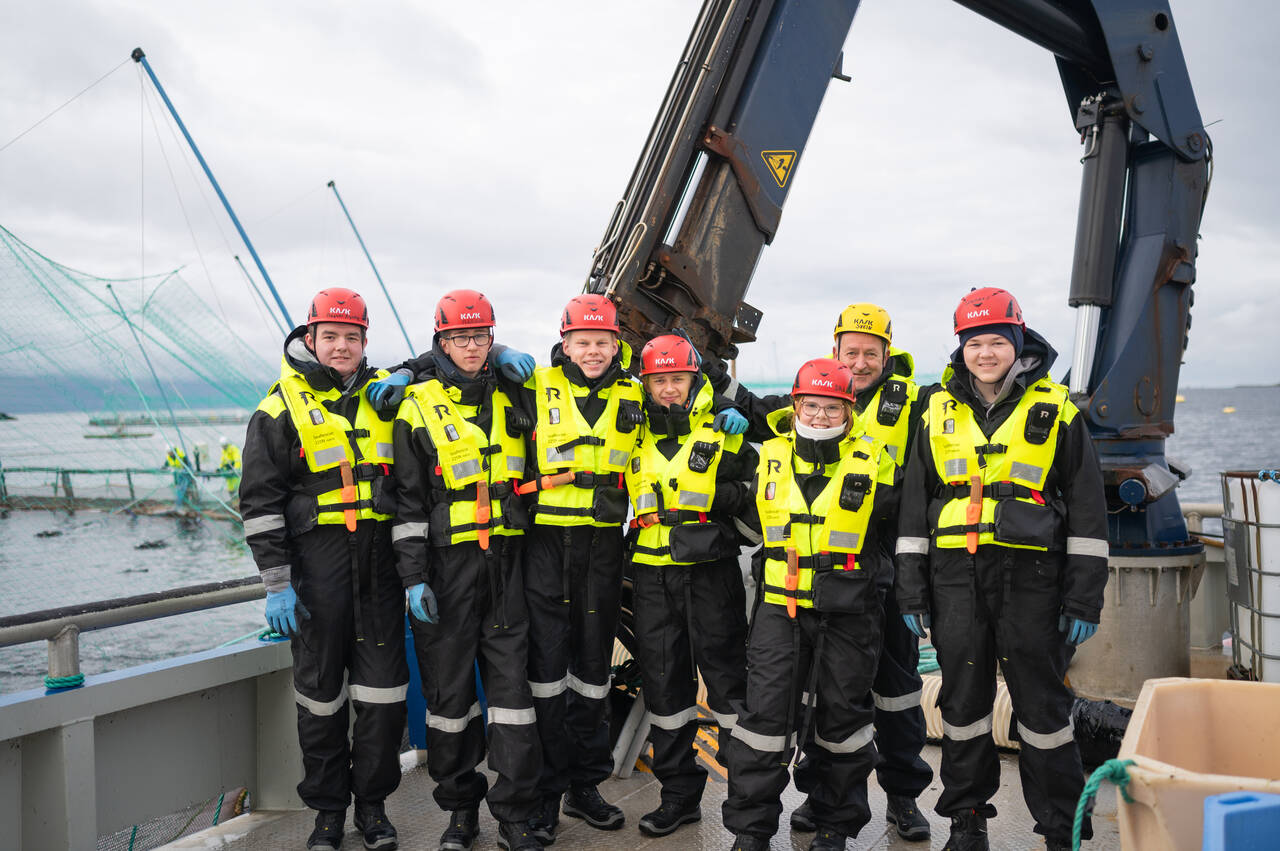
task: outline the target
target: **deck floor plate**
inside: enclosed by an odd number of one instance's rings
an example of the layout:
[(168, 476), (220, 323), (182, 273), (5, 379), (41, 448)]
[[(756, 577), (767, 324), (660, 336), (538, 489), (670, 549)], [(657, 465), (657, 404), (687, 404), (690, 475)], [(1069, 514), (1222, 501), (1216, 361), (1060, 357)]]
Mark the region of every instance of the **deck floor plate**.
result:
[[(555, 849), (729, 849), (732, 837), (721, 825), (719, 807), (728, 791), (724, 782), (708, 782), (702, 805), (703, 820), (660, 839), (646, 837), (634, 827), (641, 816), (658, 805), (661, 787), (650, 772), (637, 771), (628, 779), (612, 779), (601, 785), (601, 794), (626, 812), (626, 825), (618, 831), (601, 832), (576, 819), (562, 816)], [(303, 848), (313, 823), (313, 813), (305, 811), (282, 814), (276, 819), (259, 812), (249, 824), (237, 819), (164, 847), (172, 849), (221, 849), (234, 850)], [(424, 765), (405, 772), (400, 789), (387, 800), (388, 816), (398, 829), (403, 849), (433, 849), (448, 820), (431, 799), (433, 784)], [(1043, 846), (1043, 840), (1032, 832), (1033, 823), (1022, 800), (1016, 754), (1001, 754), (1001, 786), (994, 802), (1001, 815), (989, 823), (991, 847), (997, 851), (1022, 851)], [(849, 849), (926, 849), (926, 844), (902, 841), (883, 819), (885, 797), (872, 777), (869, 787), (873, 817)], [(1114, 788), (1104, 783), (1094, 814), (1095, 839), (1081, 846), (1087, 849), (1120, 849)], [(804, 797), (791, 785), (784, 794), (784, 811), (779, 833), (773, 838), (771, 849), (806, 849), (813, 834), (791, 834), (787, 818)], [(942, 849), (947, 838), (948, 821), (930, 811), (942, 787), (937, 779), (919, 799), (934, 829), (930, 849)], [(497, 849), (495, 821), (485, 807), (481, 808), (481, 834), (475, 849)], [(349, 819), (343, 849), (362, 849), (362, 844)], [(930, 744), (922, 755), (937, 770), (940, 748)]]

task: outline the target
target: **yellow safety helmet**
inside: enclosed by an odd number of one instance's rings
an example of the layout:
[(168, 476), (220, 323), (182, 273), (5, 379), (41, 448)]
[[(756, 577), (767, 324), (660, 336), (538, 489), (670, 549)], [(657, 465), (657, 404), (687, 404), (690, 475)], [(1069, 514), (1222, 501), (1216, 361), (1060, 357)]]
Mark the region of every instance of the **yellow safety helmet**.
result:
[(849, 332), (865, 333), (880, 337), (888, 344), (892, 342), (892, 324), (888, 312), (878, 305), (867, 303), (856, 303), (848, 306), (840, 314), (834, 329), (833, 337), (837, 344), (841, 334)]

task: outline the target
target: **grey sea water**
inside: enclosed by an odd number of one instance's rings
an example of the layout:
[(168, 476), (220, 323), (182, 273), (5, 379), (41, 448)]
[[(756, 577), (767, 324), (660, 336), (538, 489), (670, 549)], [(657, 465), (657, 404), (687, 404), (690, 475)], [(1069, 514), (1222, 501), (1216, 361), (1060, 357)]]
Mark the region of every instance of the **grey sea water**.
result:
[[(138, 516), (89, 511), (75, 513), (13, 510), (0, 517), (0, 617), (102, 599), (135, 595), (174, 587), (253, 575), (256, 571), (235, 525), (220, 521)], [(1273, 428), (1280, 419), (1280, 387), (1250, 388), (1185, 390), (1175, 418), (1176, 432), (1167, 445), (1168, 454), (1193, 468), (1191, 477), (1178, 488), (1182, 502), (1220, 502), (1219, 471), (1280, 467), (1280, 445)], [(264, 627), (261, 601), (80, 635), (82, 668), (86, 674), (100, 673), (217, 646)], [(0, 421), (0, 460), (6, 467), (61, 464), (82, 467), (126, 466), (143, 462), (158, 465), (165, 447), (162, 433), (130, 441), (80, 439), (86, 416), (76, 413), (20, 415), (15, 421)], [(0, 693), (40, 687), (46, 670), (46, 648), (42, 642), (0, 649)], [(206, 443), (216, 452), (220, 432), (240, 443), (244, 426), (185, 430), (189, 441)], [(164, 478), (157, 478), (159, 497), (165, 494)]]

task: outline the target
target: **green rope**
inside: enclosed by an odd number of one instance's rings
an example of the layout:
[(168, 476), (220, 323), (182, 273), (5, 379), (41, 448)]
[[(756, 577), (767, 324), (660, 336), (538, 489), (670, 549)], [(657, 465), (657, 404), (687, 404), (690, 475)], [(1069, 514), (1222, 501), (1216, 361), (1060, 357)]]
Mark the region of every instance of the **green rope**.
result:
[(919, 653), (918, 673), (923, 674), (938, 671), (940, 667), (937, 661), (937, 652), (930, 643), (921, 647)]
[(222, 643), (218, 645), (215, 649), (220, 649), (254, 637), (261, 638), (275, 634), (268, 628), (264, 630), (257, 629), (238, 637)]
[(58, 677), (46, 676), (44, 682), (46, 689), (53, 690), (74, 688), (83, 685), (85, 679), (83, 673), (79, 673), (69, 676)]
[(128, 848), (128, 851), (133, 851), (134, 845), (136, 838), (138, 830), (138, 826), (134, 825), (132, 830)]
[(219, 795), (214, 815), (212, 821), (212, 826), (217, 826), (219, 822), (222, 808), (225, 796), (225, 791)]
[(1134, 802), (1126, 790), (1130, 780), (1127, 770), (1128, 766), (1134, 764), (1134, 760), (1109, 759), (1094, 771), (1085, 784), (1078, 802), (1073, 824), (1072, 847), (1073, 851), (1080, 848), (1083, 820), (1087, 811), (1091, 812), (1099, 787), (1103, 781), (1111, 781), (1119, 790), (1125, 803)]

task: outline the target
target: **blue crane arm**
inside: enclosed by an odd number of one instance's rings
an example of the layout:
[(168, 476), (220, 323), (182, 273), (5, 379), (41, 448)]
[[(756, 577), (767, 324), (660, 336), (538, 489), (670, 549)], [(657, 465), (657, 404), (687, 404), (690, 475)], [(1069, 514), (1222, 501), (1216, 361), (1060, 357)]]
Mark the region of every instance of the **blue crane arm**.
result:
[[(1167, 0), (957, 0), (957, 2), (1048, 49), (1056, 58), (1070, 113), (1083, 144), (1081, 199), (1068, 303), (1078, 312), (1074, 356), (1067, 380), (1095, 438), (1112, 506), (1112, 542), (1132, 553), (1194, 551), (1199, 545), (1188, 539), (1173, 489), (1182, 473), (1164, 458), (1164, 440), (1172, 431), (1178, 374), (1190, 324), (1198, 229), (1210, 177), (1210, 142), (1202, 124)], [(831, 78), (842, 79), (842, 50), (860, 0), (705, 0), (630, 180), (594, 253), (585, 289), (614, 298), (625, 338), (634, 345), (673, 329), (683, 329), (700, 348), (726, 358), (755, 337), (761, 314), (744, 300), (760, 255), (776, 234), (785, 201)]]

